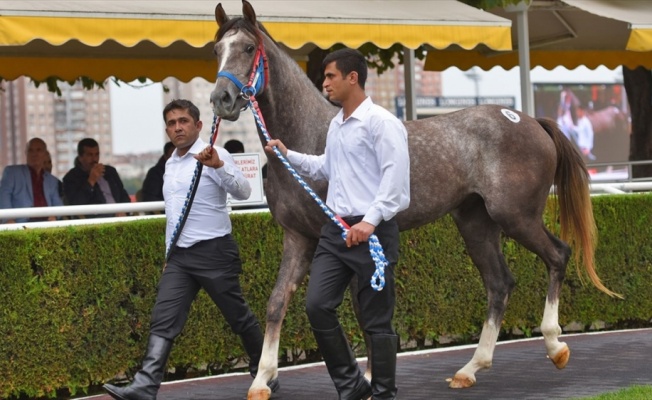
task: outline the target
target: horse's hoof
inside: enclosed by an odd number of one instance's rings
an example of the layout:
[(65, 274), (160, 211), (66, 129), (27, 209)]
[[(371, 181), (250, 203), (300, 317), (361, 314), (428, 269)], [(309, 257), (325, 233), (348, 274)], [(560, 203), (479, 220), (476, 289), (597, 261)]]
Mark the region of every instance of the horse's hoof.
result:
[(556, 367), (557, 369), (561, 369), (565, 368), (569, 360), (570, 356), (570, 350), (568, 346), (564, 344), (564, 346), (557, 354), (552, 357), (551, 356), (551, 360)]
[(454, 378), (447, 379), (449, 382), (449, 388), (458, 389), (468, 388), (473, 386), (476, 382), (474, 377), (464, 375), (460, 374), (456, 374)]
[(267, 389), (261, 389), (249, 390), (247, 400), (269, 400), (271, 396), (271, 391), (268, 387)]

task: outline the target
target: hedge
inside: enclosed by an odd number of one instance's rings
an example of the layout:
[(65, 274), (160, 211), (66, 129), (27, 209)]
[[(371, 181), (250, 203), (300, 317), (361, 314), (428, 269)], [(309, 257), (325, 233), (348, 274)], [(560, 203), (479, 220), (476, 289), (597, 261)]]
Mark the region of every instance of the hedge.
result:
[[(65, 388), (73, 394), (137, 369), (146, 345), (150, 314), (164, 257), (164, 222), (161, 218), (103, 225), (0, 232), (0, 288), (0, 383), (0, 396), (56, 396), (56, 391)], [(402, 342), (437, 343), (442, 336), (474, 337), (480, 332), (486, 311), (486, 298), (481, 279), (465, 252), (462, 241), (449, 216), (432, 224), (401, 233), (401, 254), (397, 272), (397, 304), (394, 322)], [(607, 287), (625, 296), (624, 300), (611, 298), (589, 285), (581, 284), (571, 261), (563, 288), (559, 314), (562, 327), (574, 321), (586, 327), (600, 320), (609, 326), (627, 321), (649, 321), (652, 317), (652, 194), (598, 196), (593, 198), (594, 213), (600, 237), (596, 255), (597, 271)], [(234, 235), (240, 246), (244, 272), (241, 280), (246, 299), (261, 322), (265, 322), (266, 304), (277, 276), (282, 247), (282, 231), (268, 213), (232, 214)], [(211, 373), (231, 370), (244, 355), (241, 345), (208, 297), (202, 291), (193, 306), (187, 325), (175, 344), (169, 362), (175, 369), (208, 368)], [(504, 333), (518, 330), (531, 334), (540, 323), (547, 289), (546, 268), (537, 257), (506, 237), (502, 243), (506, 259), (517, 281), (502, 327)], [(316, 347), (304, 310), (306, 280), (298, 289), (291, 302), (283, 325), (279, 357), (289, 356), (294, 363), (302, 352), (315, 353)], [(359, 352), (363, 351), (362, 338), (348, 297), (339, 310), (344, 326)]]

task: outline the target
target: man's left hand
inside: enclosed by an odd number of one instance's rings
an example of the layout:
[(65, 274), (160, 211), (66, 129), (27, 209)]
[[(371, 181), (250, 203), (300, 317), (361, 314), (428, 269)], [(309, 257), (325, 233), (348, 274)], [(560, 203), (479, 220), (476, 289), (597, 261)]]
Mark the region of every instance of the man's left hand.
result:
[(369, 237), (375, 231), (375, 226), (366, 222), (362, 221), (352, 226), (351, 226), (347, 234), (346, 241), (346, 246), (350, 247), (355, 244), (356, 246), (362, 242), (367, 242)]

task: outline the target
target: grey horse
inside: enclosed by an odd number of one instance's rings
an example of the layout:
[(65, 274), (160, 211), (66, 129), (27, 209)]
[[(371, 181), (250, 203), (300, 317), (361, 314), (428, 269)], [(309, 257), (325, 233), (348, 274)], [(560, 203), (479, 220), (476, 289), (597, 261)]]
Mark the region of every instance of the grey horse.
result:
[[(547, 267), (549, 283), (541, 327), (548, 356), (557, 368), (564, 368), (570, 356), (569, 346), (559, 340), (561, 329), (558, 323), (558, 301), (572, 247), (577, 247), (578, 271), (606, 294), (616, 295), (602, 284), (594, 269), (594, 252), (596, 233), (589, 193), (589, 177), (580, 155), (553, 122), (541, 119), (537, 120), (519, 112), (492, 105), (484, 105), (429, 119), (406, 122), (411, 163), (411, 206), (397, 216), (400, 229), (406, 230), (430, 223), (447, 214), (451, 214), (464, 240), (467, 251), (482, 277), (487, 294), (488, 309), (477, 349), (469, 362), (456, 372), (450, 383), (451, 388), (471, 387), (476, 381), (475, 372), (490, 367), (504, 312), (515, 283), (501, 251), (501, 231), (541, 258)], [(211, 95), (215, 113), (225, 120), (237, 120), (243, 108), (252, 100), (246, 86), (254, 68), (254, 57), (262, 54), (265, 66), (265, 84), (254, 97), (271, 136), (282, 140), (288, 148), (308, 154), (323, 154), (328, 124), (338, 110), (326, 100), (291, 57), (280, 48), (257, 20), (252, 4), (243, 0), (243, 17), (230, 19), (219, 3), (215, 10), (218, 29), (214, 50), (220, 74), (228, 73), (239, 82), (238, 86), (230, 77), (220, 76)], [(265, 189), (271, 213), (284, 230), (282, 259), (278, 276), (267, 306), (265, 342), (257, 376), (249, 390), (248, 400), (269, 399), (271, 394), (266, 382), (278, 376), (278, 355), (281, 326), (292, 296), (307, 274), (319, 236), (319, 229), (327, 220), (319, 207), (276, 158), (270, 158)], [(547, 230), (542, 218), (552, 184), (556, 187), (562, 241)], [(326, 191), (325, 183), (306, 181), (324, 199)], [(267, 140), (261, 135), (263, 146)]]

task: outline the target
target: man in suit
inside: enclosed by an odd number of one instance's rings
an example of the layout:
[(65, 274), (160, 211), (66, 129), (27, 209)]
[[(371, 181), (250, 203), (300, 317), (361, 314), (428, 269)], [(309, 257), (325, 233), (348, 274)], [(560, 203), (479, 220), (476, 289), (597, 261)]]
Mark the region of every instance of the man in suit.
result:
[[(101, 164), (99, 160), (100, 156), (99, 144), (92, 138), (84, 138), (77, 145), (78, 156), (74, 166), (63, 178), (64, 192), (69, 205), (76, 205), (122, 203), (132, 202), (124, 187), (118, 172), (112, 166)], [(115, 215), (109, 214), (87, 215), (87, 217), (110, 217)], [(114, 216), (124, 216), (126, 213), (119, 213)]]
[[(21, 165), (7, 166), (4, 170), (0, 186), (0, 208), (4, 209), (34, 207), (59, 206), (63, 205), (58, 189), (58, 179), (51, 175), (44, 167), (47, 151), (46, 143), (41, 138), (33, 138), (28, 142), (26, 150), (26, 164)], [(55, 216), (39, 218), (24, 218), (10, 219), (3, 222), (9, 223), (34, 221), (55, 220)]]

